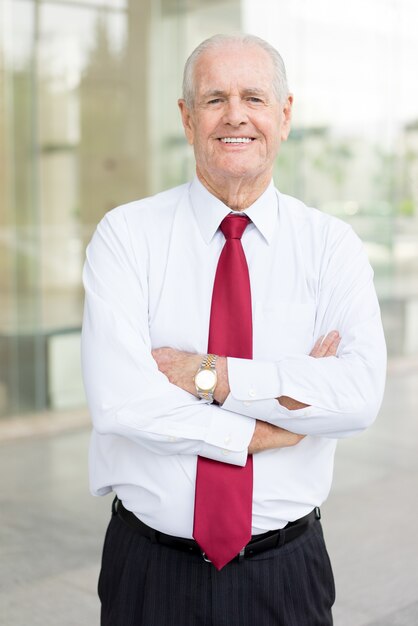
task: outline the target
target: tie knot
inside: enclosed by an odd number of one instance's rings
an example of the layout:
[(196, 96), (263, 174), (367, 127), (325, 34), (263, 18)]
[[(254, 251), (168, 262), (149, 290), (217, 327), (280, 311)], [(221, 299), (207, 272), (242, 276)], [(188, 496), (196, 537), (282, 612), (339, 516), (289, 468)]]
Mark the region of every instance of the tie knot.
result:
[(220, 225), (220, 228), (226, 239), (241, 239), (242, 235), (250, 220), (246, 215), (238, 215), (230, 214), (224, 218)]

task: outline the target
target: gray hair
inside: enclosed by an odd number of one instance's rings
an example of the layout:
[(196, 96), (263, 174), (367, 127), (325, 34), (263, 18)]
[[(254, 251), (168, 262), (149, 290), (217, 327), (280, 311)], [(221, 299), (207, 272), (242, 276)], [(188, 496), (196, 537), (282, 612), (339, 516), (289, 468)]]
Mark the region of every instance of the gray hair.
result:
[(201, 55), (208, 50), (212, 50), (220, 47), (226, 44), (239, 44), (249, 46), (258, 46), (267, 52), (272, 60), (274, 72), (273, 87), (276, 97), (280, 103), (284, 103), (289, 92), (288, 87), (285, 66), (282, 58), (276, 49), (266, 41), (256, 36), (248, 34), (227, 35), (221, 34), (217, 34), (203, 41), (191, 54), (187, 60), (184, 68), (183, 81), (183, 97), (188, 108), (192, 107), (194, 103), (195, 91), (194, 72), (196, 63)]

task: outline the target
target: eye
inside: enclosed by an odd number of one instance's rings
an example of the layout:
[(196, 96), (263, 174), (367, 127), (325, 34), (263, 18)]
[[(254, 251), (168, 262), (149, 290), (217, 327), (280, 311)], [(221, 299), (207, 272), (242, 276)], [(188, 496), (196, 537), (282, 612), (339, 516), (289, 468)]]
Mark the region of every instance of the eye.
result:
[(255, 96), (251, 96), (250, 98), (249, 96), (247, 100), (252, 103), (259, 104), (263, 102), (261, 98)]
[(209, 99), (208, 104), (217, 104), (221, 102), (221, 98), (215, 98), (210, 100)]

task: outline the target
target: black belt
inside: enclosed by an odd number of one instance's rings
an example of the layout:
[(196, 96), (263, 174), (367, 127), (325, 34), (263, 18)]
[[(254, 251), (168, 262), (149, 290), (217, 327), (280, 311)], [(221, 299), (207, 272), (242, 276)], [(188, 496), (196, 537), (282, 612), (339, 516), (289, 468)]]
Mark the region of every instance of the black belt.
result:
[[(285, 544), (295, 539), (305, 532), (309, 524), (315, 520), (319, 520), (321, 516), (319, 507), (317, 507), (307, 515), (295, 521), (289, 523), (282, 529), (270, 531), (259, 535), (253, 535), (250, 541), (241, 552), (234, 560), (251, 557), (270, 549), (283, 546)], [(135, 515), (124, 507), (121, 501), (116, 497), (113, 503), (112, 508), (113, 514), (116, 514), (128, 525), (143, 536), (149, 538), (151, 542), (156, 543), (185, 552), (202, 556), (204, 560), (210, 562), (204, 554), (195, 540), (172, 536), (156, 530), (146, 525)]]

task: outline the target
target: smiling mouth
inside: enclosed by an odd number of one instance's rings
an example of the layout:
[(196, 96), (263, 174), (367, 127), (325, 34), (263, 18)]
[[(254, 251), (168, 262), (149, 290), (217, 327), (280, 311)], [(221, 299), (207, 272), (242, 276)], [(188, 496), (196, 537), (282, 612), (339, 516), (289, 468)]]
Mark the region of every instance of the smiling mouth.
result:
[(222, 137), (218, 140), (225, 144), (246, 144), (250, 143), (255, 140), (253, 139), (255, 138), (247, 137)]

